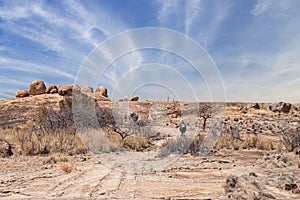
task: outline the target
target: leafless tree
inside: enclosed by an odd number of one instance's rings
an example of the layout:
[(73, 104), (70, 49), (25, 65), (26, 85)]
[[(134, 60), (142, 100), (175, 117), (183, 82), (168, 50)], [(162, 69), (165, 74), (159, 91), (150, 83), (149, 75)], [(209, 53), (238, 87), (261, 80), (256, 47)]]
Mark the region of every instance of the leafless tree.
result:
[(203, 122), (202, 127), (204, 131), (205, 129), (207, 124), (207, 120), (210, 118), (212, 118), (217, 115), (220, 111), (220, 109), (216, 107), (213, 107), (212, 104), (202, 103), (200, 103), (199, 106), (199, 117), (203, 119)]

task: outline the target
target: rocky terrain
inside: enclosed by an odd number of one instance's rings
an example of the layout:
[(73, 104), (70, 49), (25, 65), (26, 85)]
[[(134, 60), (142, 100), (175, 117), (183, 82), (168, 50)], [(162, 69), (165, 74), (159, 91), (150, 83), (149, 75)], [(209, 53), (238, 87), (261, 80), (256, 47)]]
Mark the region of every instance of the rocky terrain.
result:
[[(111, 100), (105, 87), (100, 87), (95, 90), (88, 86), (80, 87), (76, 85), (68, 86), (45, 85), (43, 81), (33, 81), (27, 90), (21, 90), (16, 93), (17, 98), (0, 102), (0, 183), (0, 198), (7, 199), (41, 198), (52, 199), (62, 198), (71, 199), (183, 199), (300, 199), (300, 155), (299, 116), (300, 104), (281, 103), (216, 103), (139, 100), (138, 97), (125, 97), (117, 102)], [(178, 126), (182, 118), (188, 127), (184, 134), (179, 133)]]

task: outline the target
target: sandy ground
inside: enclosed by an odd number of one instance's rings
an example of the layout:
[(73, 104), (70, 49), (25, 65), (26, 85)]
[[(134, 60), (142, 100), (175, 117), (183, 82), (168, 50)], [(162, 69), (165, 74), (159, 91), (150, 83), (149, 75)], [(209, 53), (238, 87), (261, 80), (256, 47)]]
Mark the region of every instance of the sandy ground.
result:
[(300, 195), (283, 188), (282, 184), (294, 178), (295, 182), (299, 181), (300, 170), (298, 165), (292, 162), (281, 166), (279, 161), (274, 161), (275, 155), (255, 150), (242, 150), (238, 151), (221, 151), (205, 158), (195, 157), (188, 155), (177, 156), (173, 155), (161, 158), (156, 157), (154, 153), (119, 153), (67, 156), (54, 155), (50, 156), (25, 157), (21, 156), (1, 159), (0, 170), (0, 199), (24, 199), (28, 198), (35, 199), (107, 199), (228, 199), (229, 195), (225, 192), (224, 187), (227, 177), (233, 174), (239, 176), (253, 174), (256, 182), (260, 183), (262, 191), (277, 199), (300, 199)]

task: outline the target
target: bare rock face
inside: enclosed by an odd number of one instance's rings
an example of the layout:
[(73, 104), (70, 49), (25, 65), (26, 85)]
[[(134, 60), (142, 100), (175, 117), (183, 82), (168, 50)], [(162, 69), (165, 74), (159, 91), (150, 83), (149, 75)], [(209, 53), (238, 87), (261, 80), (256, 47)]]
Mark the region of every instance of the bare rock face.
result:
[(84, 93), (90, 94), (93, 93), (93, 88), (89, 86), (85, 86), (81, 88), (81, 92)]
[(16, 93), (16, 97), (20, 98), (29, 96), (29, 94), (27, 90), (20, 90)]
[(8, 157), (12, 155), (13, 155), (12, 148), (11, 143), (10, 145), (7, 141), (1, 140), (0, 141), (0, 157)]
[(62, 96), (68, 95), (72, 95), (73, 87), (74, 86), (60, 86), (58, 90), (58, 94)]
[(29, 86), (29, 90), (28, 90), (30, 95), (36, 95), (45, 94), (46, 90), (46, 87), (44, 82), (40, 80), (36, 80), (32, 82)]
[(270, 110), (274, 112), (278, 112), (289, 113), (291, 108), (291, 104), (289, 103), (280, 102), (280, 103), (273, 104), (269, 106), (269, 110)]
[(122, 99), (125, 101), (138, 101), (139, 99), (139, 97), (137, 96), (129, 97), (131, 96), (126, 96)]
[(95, 96), (97, 96), (97, 97), (99, 96), (102, 97), (100, 96), (104, 97), (108, 97), (107, 93), (107, 89), (103, 86), (101, 86), (97, 88), (95, 92)]
[(47, 95), (48, 94), (51, 94), (58, 93), (58, 89), (56, 85), (52, 84), (48, 86), (46, 90)]

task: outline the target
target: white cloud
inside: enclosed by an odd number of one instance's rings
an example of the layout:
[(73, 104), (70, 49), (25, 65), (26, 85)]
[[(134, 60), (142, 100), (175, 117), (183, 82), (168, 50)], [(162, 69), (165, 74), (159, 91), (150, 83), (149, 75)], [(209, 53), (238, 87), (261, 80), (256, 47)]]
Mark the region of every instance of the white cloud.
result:
[(252, 13), (254, 16), (258, 16), (264, 13), (268, 8), (271, 5), (272, 1), (270, 0), (258, 0), (257, 4), (255, 6), (252, 11)]
[[(94, 48), (103, 40), (112, 35), (128, 29), (125, 23), (114, 19), (110, 13), (108, 13), (100, 7), (97, 7), (97, 13), (93, 13), (89, 11), (79, 1), (66, 1), (59, 5), (63, 6), (59, 10), (54, 7), (46, 5), (42, 2), (23, 2), (22, 5), (12, 2), (2, 10), (0, 7), (0, 17), (4, 20), (0, 27), (7, 32), (11, 32), (38, 44), (46, 48), (39, 51), (44, 52), (51, 51), (58, 55), (59, 58), (65, 58), (72, 61), (80, 62), (88, 52), (85, 50)], [(63, 76), (74, 80), (75, 76), (65, 71), (66, 66), (57, 66), (57, 64), (42, 64), (35, 61), (26, 60), (3, 57), (0, 57), (0, 68), (4, 70), (15, 70), (19, 72), (46, 73), (55, 74), (59, 77)], [(136, 51), (135, 55), (127, 56), (122, 60), (124, 66), (139, 65), (143, 59), (140, 53)], [(134, 39), (128, 38), (122, 43), (135, 50)], [(116, 72), (112, 71), (109, 77), (116, 81), (118, 78)], [(109, 57), (110, 51), (100, 51)], [(95, 65), (100, 64), (95, 62)]]
[(55, 68), (51, 66), (44, 65), (33, 63), (23, 60), (12, 59), (10, 58), (4, 57), (0, 57), (0, 68), (4, 70), (15, 70), (21, 72), (41, 73), (50, 76), (55, 76), (64, 77), (72, 79), (76, 78), (75, 77), (74, 75), (66, 72), (62, 70)]
[(12, 20), (24, 18), (28, 18), (31, 14), (27, 11), (30, 11), (26, 8), (22, 7), (14, 7), (10, 9), (0, 9), (0, 18), (8, 20)]
[(203, 11), (203, 8), (201, 8), (201, 0), (191, 0), (186, 2), (186, 6), (185, 13), (186, 11), (185, 28), (185, 33), (188, 34), (190, 33), (190, 30), (194, 20), (199, 14), (200, 11)]
[(168, 19), (170, 14), (173, 12), (177, 12), (176, 11), (178, 8), (179, 1), (177, 0), (157, 0), (157, 1), (161, 7), (158, 14), (158, 18), (161, 24), (167, 23), (166, 22), (170, 19)]
[(270, 16), (275, 17), (282, 17), (281, 14), (281, 12), (288, 11), (288, 9), (290, 9), (293, 4), (297, 3), (298, 2), (293, 0), (277, 1), (275, 2), (271, 0), (258, 0), (257, 3), (251, 11), (253, 15), (253, 16), (257, 17), (262, 16), (269, 13)]
[(0, 76), (0, 82), (1, 84), (10, 85), (24, 85), (28, 84), (28, 81), (25, 81), (23, 78), (22, 80), (14, 78), (9, 77), (5, 76)]

